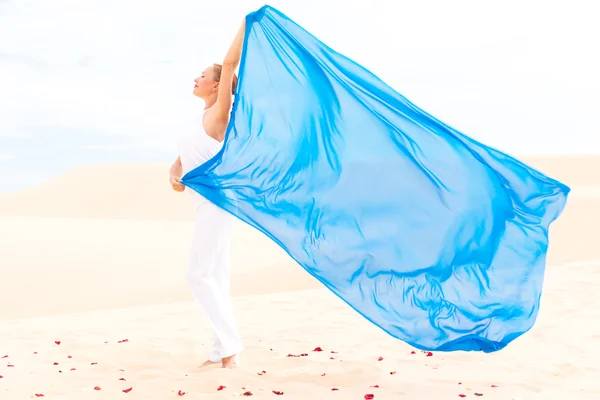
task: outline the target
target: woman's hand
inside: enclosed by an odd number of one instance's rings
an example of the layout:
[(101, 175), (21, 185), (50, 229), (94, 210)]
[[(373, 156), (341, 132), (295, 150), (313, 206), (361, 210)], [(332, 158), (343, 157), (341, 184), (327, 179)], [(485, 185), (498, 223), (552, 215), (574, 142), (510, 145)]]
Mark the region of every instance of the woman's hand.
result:
[(170, 170), (170, 182), (173, 189), (178, 192), (182, 192), (185, 190), (185, 186), (180, 183), (181, 176), (183, 172), (181, 160), (179, 156), (172, 166)]
[(172, 175), (170, 177), (170, 182), (173, 189), (174, 190), (178, 192), (182, 192), (185, 190), (185, 186), (184, 185), (180, 183), (180, 178), (176, 176)]

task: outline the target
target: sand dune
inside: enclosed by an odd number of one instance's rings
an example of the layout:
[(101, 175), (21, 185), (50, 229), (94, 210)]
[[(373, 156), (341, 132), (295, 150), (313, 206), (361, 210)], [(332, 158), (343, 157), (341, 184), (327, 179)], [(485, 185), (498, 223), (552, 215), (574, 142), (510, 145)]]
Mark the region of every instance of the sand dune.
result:
[(113, 164), (97, 164), (74, 169), (45, 182), (39, 186), (0, 196), (0, 215), (11, 216), (34, 216), (80, 218), (147, 220), (193, 220), (194, 214), (187, 197), (170, 189), (169, 181), (169, 164), (157, 163), (138, 164), (132, 163), (117, 163)]
[[(595, 293), (600, 274), (600, 253), (596, 231), (600, 221), (600, 157), (536, 157), (525, 161), (574, 188), (563, 216), (552, 226), (545, 288), (539, 320), (533, 330), (497, 354), (435, 353), (430, 358), (381, 332), (324, 289), (266, 237), (239, 221), (234, 235), (232, 288), (240, 326), (247, 347), (240, 370), (197, 369), (212, 341), (206, 321), (191, 299), (184, 281), (194, 216), (187, 196), (171, 191), (167, 180), (168, 164), (118, 164), (96, 165), (73, 170), (39, 186), (0, 197), (0, 399), (27, 399), (39, 393), (50, 399), (161, 399), (178, 398), (179, 389), (190, 399), (224, 399), (250, 391), (254, 398), (275, 398), (273, 391), (282, 390), (284, 399), (363, 399), (366, 393), (377, 399), (439, 400), (456, 398), (511, 399), (599, 399), (600, 351), (600, 300)], [(303, 352), (309, 356), (286, 357)], [(324, 352), (311, 351), (320, 346)]]
[[(77, 168), (35, 187), (0, 196), (0, 216), (43, 216), (79, 218), (150, 220), (192, 220), (193, 215), (186, 197), (171, 190), (168, 182), (169, 164), (157, 163), (138, 164), (132, 163), (115, 163), (95, 165)], [(523, 157), (524, 161), (552, 177), (572, 186), (583, 187), (596, 186), (600, 185), (600, 174), (597, 169), (600, 164), (600, 156), (540, 157)]]

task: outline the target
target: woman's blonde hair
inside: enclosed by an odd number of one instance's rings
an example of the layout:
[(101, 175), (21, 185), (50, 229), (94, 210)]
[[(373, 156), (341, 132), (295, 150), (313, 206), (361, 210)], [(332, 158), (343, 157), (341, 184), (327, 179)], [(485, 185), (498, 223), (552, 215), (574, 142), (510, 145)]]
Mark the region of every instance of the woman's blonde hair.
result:
[[(213, 65), (213, 69), (214, 77), (215, 81), (220, 82), (221, 75), (222, 69), (222, 65), (220, 64), (215, 64)], [(232, 95), (233, 93), (234, 95), (237, 82), (237, 77), (235, 73), (234, 72), (232, 83)]]

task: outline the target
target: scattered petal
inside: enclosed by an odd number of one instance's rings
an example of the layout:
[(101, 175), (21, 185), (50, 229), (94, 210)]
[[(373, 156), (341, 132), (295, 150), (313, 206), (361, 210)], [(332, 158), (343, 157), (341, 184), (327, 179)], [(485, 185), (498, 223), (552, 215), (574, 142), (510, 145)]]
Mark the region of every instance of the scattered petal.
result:
[(217, 390), (217, 391), (221, 391), (227, 387), (222, 385), (218, 387)]
[(242, 394), (244, 396), (251, 396), (254, 394), (250, 391), (247, 391)]
[(267, 373), (266, 372), (266, 371), (263, 370), (263, 371), (256, 373), (260, 376), (261, 376)]
[(5, 356), (1, 357), (2, 359), (10, 357), (7, 355), (3, 355)]
[(474, 395), (480, 397), (484, 395), (480, 393), (474, 393)]
[(183, 396), (187, 393), (182, 391), (183, 390), (179, 390), (177, 394), (179, 396)]
[(339, 391), (339, 389), (337, 388), (332, 388), (331, 391)]
[(374, 395), (372, 394), (365, 394), (364, 399), (369, 400), (370, 400), (374, 399)]
[(0, 379), (4, 378), (2, 377), (4, 376), (0, 375)]
[(458, 382), (458, 385), (462, 385), (462, 382)]
[(427, 352), (426, 355), (426, 357), (430, 357), (434, 355), (433, 354), (432, 352)]
[(324, 374), (321, 374), (321, 376), (326, 376), (326, 373), (322, 373)]
[(93, 362), (89, 365), (96, 365), (99, 363), (95, 362)]
[(127, 339), (122, 340), (118, 341), (118, 343), (126, 343), (130, 341)]
[(67, 358), (72, 359), (72, 356), (70, 355), (69, 354)]
[(321, 352), (324, 350), (320, 347), (316, 347), (313, 351), (314, 352)]
[(414, 355), (417, 353), (415, 351), (410, 351), (412, 352), (409, 354)]
[(335, 351), (331, 351), (331, 354), (337, 354), (339, 353)]
[(76, 370), (76, 368), (72, 368), (69, 370), (74, 371)]
[(288, 354), (287, 357), (304, 357), (309, 355), (306, 353), (301, 353), (303, 354), (296, 355), (292, 354)]
[(378, 388), (381, 386), (377, 385), (374, 385), (369, 387), (373, 388)]
[(492, 384), (491, 387), (493, 388), (497, 388), (498, 386), (494, 384)]
[(378, 360), (379, 361), (383, 361), (383, 357), (379, 357)]
[(59, 363), (58, 362), (54, 362), (53, 365), (59, 365)]
[(334, 360), (335, 358), (334, 357), (330, 357), (330, 360)]
[(126, 379), (124, 378), (119, 378), (120, 381), (126, 381)]
[(396, 373), (396, 371), (392, 371), (391, 370), (390, 375), (395, 375)]
[(465, 398), (467, 396), (464, 394), (459, 394), (458, 396), (462, 398)]
[(33, 352), (34, 355), (37, 355), (39, 353), (37, 352)]
[(35, 394), (36, 397), (44, 397), (44, 394)]
[(284, 392), (276, 390), (273, 390), (272, 392), (277, 395), (283, 395), (284, 393)]
[(14, 365), (12, 364), (7, 364), (7, 367), (14, 367)]
[(56, 346), (57, 345), (60, 345), (61, 343), (61, 341), (55, 341)]
[(97, 390), (98, 391), (102, 389), (98, 386), (97, 386), (93, 388), (95, 389), (93, 390)]
[(127, 389), (121, 390), (125, 393), (128, 393), (132, 391), (133, 388), (132, 387)]

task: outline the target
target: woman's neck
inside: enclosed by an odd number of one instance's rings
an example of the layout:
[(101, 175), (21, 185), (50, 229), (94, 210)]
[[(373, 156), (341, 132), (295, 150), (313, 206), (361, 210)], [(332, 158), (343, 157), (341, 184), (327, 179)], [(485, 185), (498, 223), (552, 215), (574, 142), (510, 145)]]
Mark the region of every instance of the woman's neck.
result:
[(217, 99), (217, 93), (216, 93), (205, 99), (205, 110), (206, 110), (211, 107), (216, 103)]

